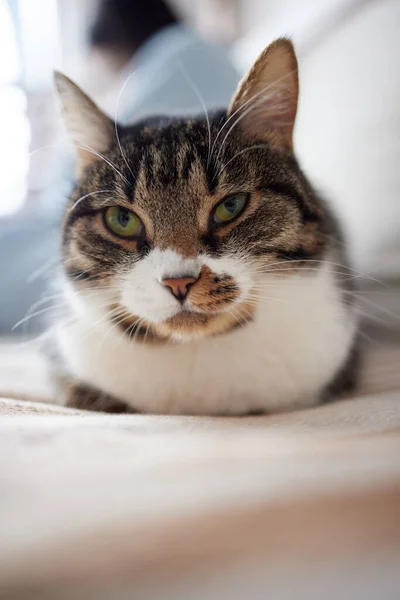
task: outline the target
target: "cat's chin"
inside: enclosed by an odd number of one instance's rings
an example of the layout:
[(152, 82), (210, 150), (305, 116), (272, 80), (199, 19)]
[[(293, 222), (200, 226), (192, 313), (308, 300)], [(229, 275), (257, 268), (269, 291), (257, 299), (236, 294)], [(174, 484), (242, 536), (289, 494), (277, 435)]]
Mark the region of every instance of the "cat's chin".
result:
[(132, 342), (161, 343), (172, 341), (189, 341), (201, 338), (227, 333), (238, 327), (243, 327), (252, 320), (255, 305), (246, 303), (237, 304), (231, 311), (221, 312), (201, 312), (186, 308), (163, 320), (155, 322), (135, 315), (128, 316), (121, 320), (117, 312), (114, 318), (116, 326), (127, 335)]
[(182, 311), (162, 322), (158, 323), (153, 326), (153, 331), (162, 337), (177, 340), (186, 341), (226, 333), (240, 326), (243, 326), (252, 319), (247, 311), (246, 316), (242, 321), (237, 310), (234, 312), (203, 313), (188, 311)]
[(209, 334), (210, 328), (212, 328), (219, 315), (206, 314), (189, 311), (182, 311), (161, 323), (156, 325), (155, 328), (162, 335), (176, 339), (187, 340), (204, 336)]

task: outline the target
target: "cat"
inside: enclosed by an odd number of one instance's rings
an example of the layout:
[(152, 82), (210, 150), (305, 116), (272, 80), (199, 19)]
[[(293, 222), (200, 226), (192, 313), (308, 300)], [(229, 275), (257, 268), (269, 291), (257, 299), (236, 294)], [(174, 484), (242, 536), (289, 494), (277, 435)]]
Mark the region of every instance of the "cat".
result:
[(284, 411), (311, 406), (352, 388), (357, 378), (357, 319), (350, 298), (351, 284), (342, 234), (334, 216), (306, 179), (294, 155), (292, 139), (298, 101), (298, 66), (292, 42), (282, 37), (267, 47), (241, 82), (227, 110), (196, 118), (151, 118), (126, 127), (114, 124), (70, 79), (57, 72), (55, 78), (66, 124), (77, 150), (77, 183), (66, 208), (61, 233), (63, 265), (59, 279), (65, 307), (54, 323), (54, 364), (60, 400), (70, 407), (121, 412), (128, 411), (164, 414), (229, 415)]

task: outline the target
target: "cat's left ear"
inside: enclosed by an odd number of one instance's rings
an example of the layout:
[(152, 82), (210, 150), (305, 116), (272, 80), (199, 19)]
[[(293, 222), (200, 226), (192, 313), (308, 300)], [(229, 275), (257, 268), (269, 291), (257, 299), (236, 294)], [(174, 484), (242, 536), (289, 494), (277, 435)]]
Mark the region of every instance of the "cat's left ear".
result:
[(69, 133), (76, 147), (78, 175), (82, 173), (83, 169), (99, 158), (96, 154), (106, 151), (115, 140), (114, 124), (80, 88), (66, 76), (59, 72), (55, 72), (54, 77), (55, 84), (61, 101), (65, 122)]
[(280, 38), (268, 46), (259, 57), (248, 73), (240, 83), (228, 110), (228, 117), (232, 116), (232, 125), (237, 121), (237, 125), (245, 136), (254, 139), (263, 139), (273, 146), (291, 150), (293, 146), (292, 137), (297, 109), (298, 91), (298, 69), (296, 56), (292, 43), (287, 38)]

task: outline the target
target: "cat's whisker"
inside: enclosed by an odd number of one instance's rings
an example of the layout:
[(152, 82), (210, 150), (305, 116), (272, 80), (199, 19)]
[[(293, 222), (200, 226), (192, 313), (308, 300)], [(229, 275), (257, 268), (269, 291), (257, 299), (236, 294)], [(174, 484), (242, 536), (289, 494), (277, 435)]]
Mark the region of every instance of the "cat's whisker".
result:
[[(27, 322), (36, 316), (43, 314), (48, 311), (54, 310), (56, 308), (60, 308), (67, 305), (67, 301), (64, 293), (58, 293), (52, 295), (46, 296), (41, 298), (32, 304), (27, 311), (23, 319), (19, 320), (13, 327), (11, 331), (13, 331), (22, 324)], [(62, 299), (64, 303), (56, 305), (52, 303), (51, 306), (45, 308), (40, 311), (35, 312), (41, 305), (58, 299)], [(23, 329), (23, 333), (26, 334), (26, 329)]]
[[(92, 286), (90, 287), (85, 287), (81, 289), (75, 290), (71, 292), (73, 296), (85, 298), (86, 296), (91, 298), (95, 296), (105, 296), (110, 295), (112, 300), (115, 296), (115, 295), (119, 296), (120, 290), (118, 287), (108, 286)], [(59, 295), (64, 295), (63, 293)]]
[[(27, 311), (23, 319), (16, 323), (11, 331), (14, 331), (14, 328), (17, 328), (20, 324), (24, 323), (28, 323), (30, 319), (36, 316), (35, 312), (41, 305), (61, 298), (66, 305), (65, 295), (61, 293), (60, 293), (42, 298), (32, 304)], [(46, 310), (50, 310), (54, 307), (53, 303), (51, 306), (46, 308)], [(26, 329), (24, 327), (23, 331), (24, 335), (26, 333)]]
[[(244, 303), (238, 303), (240, 304), (235, 303), (230, 311), (227, 311), (231, 314), (239, 312), (239, 316), (243, 316), (243, 311), (248, 317), (244, 322), (246, 323), (251, 319), (253, 315), (252, 314), (243, 304)], [(245, 298), (246, 304), (251, 306), (254, 304), (252, 304), (250, 296)]]
[(114, 120), (115, 133), (118, 145), (121, 155), (133, 178), (135, 181), (135, 176), (128, 162), (125, 154), (124, 154), (120, 140), (118, 129), (118, 114), (119, 106), (121, 98), (126, 86), (130, 80), (136, 73), (135, 71), (129, 75), (125, 80), (123, 84), (119, 93), (116, 105)]
[[(234, 309), (232, 309), (229, 313), (237, 322), (242, 328), (245, 328), (245, 323), (242, 322), (237, 316)], [(235, 306), (234, 308), (236, 308)]]
[[(385, 287), (390, 287), (387, 283), (383, 281), (373, 277), (367, 273), (363, 273), (353, 268), (343, 264), (326, 260), (312, 259), (302, 259), (300, 262), (304, 263), (315, 263), (323, 265), (327, 264), (341, 268), (343, 268), (350, 273), (343, 273), (346, 275), (351, 275), (351, 272), (355, 274), (354, 277), (364, 278), (379, 284)], [(300, 261), (297, 260), (285, 260), (276, 262), (267, 265), (269, 269), (272, 267), (279, 265), (286, 265), (296, 263)], [(252, 273), (258, 272), (265, 273), (270, 272), (261, 265), (258, 266), (259, 270), (253, 267), (249, 267)], [(299, 270), (303, 268), (299, 266)]]
[(347, 306), (349, 306), (353, 308), (357, 316), (362, 317), (368, 320), (372, 320), (377, 316), (381, 323), (386, 323), (383, 317), (375, 315), (374, 314), (362, 309), (362, 308), (358, 306), (354, 306), (347, 304)]
[(102, 293), (108, 292), (112, 293), (120, 291), (118, 290), (120, 289), (116, 286), (106, 285), (103, 286), (94, 286), (88, 287), (78, 290), (77, 290), (73, 293), (78, 294), (85, 294), (97, 292), (104, 292)]
[(27, 277), (26, 281), (27, 285), (32, 283), (41, 277), (46, 273), (48, 272), (58, 264), (59, 260), (58, 256), (57, 258), (53, 258), (46, 262), (36, 269)]
[(80, 197), (72, 206), (69, 210), (69, 212), (72, 212), (80, 203), (81, 202), (87, 198), (94, 195), (104, 193), (114, 193), (114, 191), (112, 190), (95, 190)]
[(56, 326), (47, 328), (47, 330), (40, 334), (34, 337), (18, 341), (19, 342), (13, 342), (13, 348), (18, 349), (22, 349), (29, 348), (33, 346), (33, 349), (37, 350), (41, 350), (42, 347), (45, 341), (51, 338), (51, 336)]
[[(263, 294), (254, 293), (254, 291), (246, 295), (246, 301), (249, 297), (250, 300), (252, 298), (258, 300), (268, 300), (272, 302), (286, 302), (283, 298), (279, 298), (275, 297), (267, 296)], [(265, 290), (261, 290), (259, 291), (263, 291)], [(252, 289), (255, 290), (255, 288)]]
[(141, 323), (145, 321), (145, 320), (146, 319), (143, 318), (139, 319), (136, 326), (136, 330), (132, 338), (132, 343), (135, 343), (136, 339), (137, 338), (140, 331)]
[(343, 293), (347, 294), (364, 295), (372, 295), (374, 296), (378, 294), (379, 298), (386, 297), (392, 293), (392, 289), (384, 290), (378, 290), (372, 289), (374, 290), (362, 289), (359, 289), (355, 290), (343, 290)]
[(140, 320), (141, 319), (138, 319), (127, 328), (126, 333), (128, 336), (128, 341), (131, 341), (132, 336), (136, 330), (136, 326), (137, 326)]
[(375, 344), (379, 343), (375, 340), (370, 336), (363, 331), (359, 330), (358, 333), (358, 335), (366, 341), (371, 344)]
[(30, 160), (34, 155), (43, 150), (58, 148), (64, 146), (70, 146), (72, 145), (68, 138), (65, 138), (65, 141), (60, 141), (49, 144), (43, 145), (31, 151), (28, 155), (28, 159)]
[[(124, 332), (122, 332), (121, 339), (126, 339), (126, 335), (127, 331), (133, 327), (139, 322), (140, 318), (138, 317), (137, 319), (126, 328)], [(130, 312), (124, 310), (124, 316), (114, 325), (119, 325), (125, 321), (127, 319), (131, 318), (132, 316)]]
[[(103, 317), (97, 324), (97, 325), (105, 320), (109, 320), (112, 316), (112, 322), (111, 326), (106, 329), (102, 338), (99, 348), (98, 352), (100, 356), (100, 354), (108, 335), (118, 327), (118, 325), (128, 318), (130, 315), (126, 310), (119, 306), (113, 311), (108, 311)], [(123, 314), (122, 318), (116, 321), (114, 319)], [(122, 332), (119, 337), (121, 341), (124, 335)], [(114, 311), (118, 311), (115, 314)]]
[(113, 304), (117, 301), (117, 295), (105, 295), (105, 292), (103, 291), (96, 292), (95, 290), (90, 290), (85, 292), (76, 292), (73, 294), (78, 300), (83, 302), (92, 300), (96, 303), (95, 306), (98, 309), (105, 307), (108, 307)]
[[(108, 310), (101, 318), (94, 323), (94, 327), (96, 327), (100, 324), (106, 321), (110, 320), (110, 318), (118, 317), (122, 315), (123, 315), (121, 322), (129, 316), (129, 312), (128, 314), (122, 307), (118, 306)], [(103, 308), (109, 308), (109, 305), (105, 305), (107, 306), (103, 306)], [(113, 326), (116, 324), (115, 322)]]
[(143, 341), (144, 345), (146, 342), (147, 338), (150, 327), (150, 323), (147, 323), (146, 329)]
[(372, 308), (381, 312), (381, 313), (386, 315), (392, 319), (393, 319), (400, 322), (400, 315), (399, 313), (395, 313), (387, 308), (376, 303), (371, 300), (364, 297), (359, 297), (358, 300), (367, 303), (367, 305), (372, 307)]
[(214, 178), (216, 178), (220, 176), (222, 172), (226, 169), (229, 164), (238, 157), (244, 154), (245, 153), (255, 149), (265, 149), (267, 146), (267, 144), (258, 144), (254, 145), (244, 149), (237, 153), (230, 159), (224, 164), (222, 165), (221, 166), (214, 176)]
[(256, 307), (262, 305), (267, 305), (271, 306), (274, 304), (290, 304), (288, 300), (287, 300), (276, 298), (267, 297), (259, 296), (251, 297), (253, 296), (247, 296), (246, 299), (246, 303), (254, 307)]
[(131, 184), (128, 180), (114, 164), (106, 157), (100, 152), (95, 150), (90, 147), (86, 145), (78, 145), (74, 144), (75, 148), (87, 151), (91, 153), (101, 159), (117, 173), (128, 186), (131, 186)]
[(52, 148), (73, 147), (90, 152), (107, 163), (128, 185), (130, 185), (128, 180), (124, 176), (114, 164), (100, 152), (95, 151), (94, 149), (87, 145), (76, 145), (69, 141), (65, 140), (66, 141), (61, 141), (39, 147), (33, 150), (27, 157), (30, 158), (40, 151)]
[(201, 95), (197, 87), (184, 68), (182, 64), (178, 66), (185, 77), (189, 85), (192, 89), (196, 95), (202, 107), (206, 120), (208, 131), (208, 154), (206, 168), (207, 169), (209, 168), (211, 157), (211, 129), (209, 117), (207, 109), (204, 100)]
[[(267, 264), (268, 267), (272, 267), (278, 265), (284, 264), (299, 263), (297, 262), (305, 263), (303, 262), (311, 263), (328, 264), (339, 267), (344, 268), (348, 270), (355, 271), (355, 269), (343, 264), (330, 261), (326, 260), (316, 259), (292, 259), (294, 260), (288, 259), (284, 259), (286, 260), (277, 261)], [(262, 268), (263, 268), (263, 265), (258, 265)], [(252, 268), (254, 267), (249, 267)]]
[[(366, 303), (374, 309), (374, 310), (384, 314), (394, 320), (400, 322), (400, 314), (396, 313), (365, 297), (357, 291), (345, 290), (341, 291), (349, 297), (353, 298), (354, 302), (350, 302), (344, 298), (344, 302), (350, 307), (354, 308), (356, 312), (361, 314), (361, 310), (364, 316), (374, 318), (374, 313), (365, 311), (365, 306), (363, 307), (363, 311), (357, 303), (357, 301)], [(253, 300), (255, 304), (266, 300), (275, 302), (276, 301), (284, 301), (280, 298), (273, 298), (250, 293), (246, 298)], [(265, 286), (254, 286), (252, 289), (262, 291), (270, 287), (267, 283)]]
[[(76, 335), (78, 340), (79, 339), (83, 339), (94, 329), (94, 325), (96, 324), (92, 323), (94, 322), (87, 320), (84, 325), (84, 329), (82, 332), (81, 327), (80, 327), (78, 331), (76, 331), (74, 335)], [(77, 321), (75, 316), (71, 316), (73, 317), (66, 318), (62, 320), (62, 326), (65, 328), (71, 327), (75, 325), (76, 325)]]
[(393, 320), (400, 322), (400, 315), (394, 313), (386, 308), (367, 300), (367, 305), (363, 304), (366, 300), (364, 297), (350, 296), (352, 297), (346, 296), (342, 298), (342, 302), (356, 313), (371, 319), (378, 318), (383, 323), (387, 325), (393, 324)]
[[(301, 274), (307, 275), (307, 272), (320, 272), (322, 271), (318, 268), (307, 267), (306, 269), (291, 267), (289, 267), (285, 269), (282, 268), (278, 269), (272, 269), (261, 271), (260, 270), (259, 274), (274, 275), (274, 274), (278, 275), (282, 273), (293, 273), (294, 270)], [(329, 271), (333, 274), (337, 275), (346, 276), (346, 279), (343, 279), (343, 281), (352, 281), (355, 279), (359, 279), (365, 276), (360, 275), (352, 275), (348, 273), (341, 271)], [(367, 275), (366, 279), (369, 279)]]
[(240, 311), (242, 312), (243, 310), (247, 316), (247, 319), (245, 316), (245, 325), (251, 321), (253, 316), (253, 314), (248, 310), (246, 308), (240, 307)]
[[(107, 335), (108, 335), (112, 332), (116, 332), (117, 334), (119, 345), (125, 339), (126, 333), (127, 332), (121, 331), (119, 330), (119, 326), (124, 323), (129, 316), (128, 314), (122, 314), (124, 315), (118, 314), (120, 315), (115, 315), (112, 320), (113, 320), (113, 323), (109, 329), (108, 328)], [(117, 320), (118, 316), (122, 317)]]
[(65, 306), (65, 302), (57, 305), (53, 305), (40, 310), (34, 312), (28, 315), (21, 319), (16, 323), (15, 323), (11, 329), (11, 332), (14, 332), (19, 326), (33, 318), (40, 315), (55, 309), (64, 307)]
[(388, 328), (392, 323), (390, 322), (382, 316), (378, 315), (362, 310), (358, 307), (355, 307), (355, 314), (360, 317), (364, 319), (364, 322), (375, 322), (379, 324), (381, 326), (385, 326), (383, 327)]

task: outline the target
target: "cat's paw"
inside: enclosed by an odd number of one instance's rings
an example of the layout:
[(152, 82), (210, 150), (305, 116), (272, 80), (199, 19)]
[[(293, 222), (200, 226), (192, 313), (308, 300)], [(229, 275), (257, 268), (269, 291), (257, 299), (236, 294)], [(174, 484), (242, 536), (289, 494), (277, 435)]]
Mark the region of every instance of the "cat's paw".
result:
[(77, 409), (113, 413), (122, 413), (133, 412), (126, 404), (118, 400), (107, 394), (83, 384), (77, 384), (69, 384), (65, 392), (65, 405), (68, 407)]

